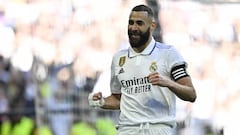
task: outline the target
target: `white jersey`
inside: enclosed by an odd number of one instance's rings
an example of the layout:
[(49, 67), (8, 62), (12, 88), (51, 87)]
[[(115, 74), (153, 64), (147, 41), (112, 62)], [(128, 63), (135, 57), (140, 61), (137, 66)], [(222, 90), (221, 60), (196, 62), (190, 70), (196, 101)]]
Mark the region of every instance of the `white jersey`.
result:
[(150, 82), (149, 84), (148, 75), (152, 72), (158, 72), (162, 75), (170, 78), (170, 74), (172, 67), (181, 64), (185, 63), (183, 58), (177, 51), (173, 46), (162, 44), (152, 39), (151, 43), (148, 46), (143, 52), (139, 53), (134, 52), (132, 48), (126, 49), (121, 51), (114, 55), (112, 62), (111, 71), (111, 92), (117, 94), (122, 94), (121, 99), (120, 105), (121, 111), (119, 121), (119, 125), (135, 125), (148, 122), (153, 124), (157, 123), (161, 123), (170, 125), (175, 126), (176, 98), (174, 93), (172, 93), (167, 87), (153, 86)]

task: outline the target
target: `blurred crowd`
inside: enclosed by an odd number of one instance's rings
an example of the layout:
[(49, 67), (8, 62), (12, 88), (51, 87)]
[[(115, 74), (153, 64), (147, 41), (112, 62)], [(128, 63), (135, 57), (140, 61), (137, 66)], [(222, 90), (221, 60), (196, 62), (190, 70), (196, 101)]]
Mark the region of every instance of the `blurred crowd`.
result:
[(193, 82), (196, 88), (198, 97), (195, 103), (189, 104), (179, 103), (179, 109), (183, 112), (178, 115), (179, 120), (191, 117), (187, 123), (188, 128), (184, 129), (183, 134), (190, 133), (190, 134), (199, 135), (206, 134), (207, 130), (215, 130), (215, 133), (223, 132), (226, 134), (235, 134), (240, 130), (235, 126), (239, 120), (237, 116), (240, 110), (237, 107), (240, 100), (240, 86), (238, 83), (240, 72), (239, 68), (240, 64), (240, 17), (238, 14), (240, 4), (210, 4), (212, 5), (198, 3), (186, 2), (162, 2), (161, 17), (161, 22), (163, 30), (163, 38), (166, 43), (172, 44), (179, 48), (189, 64), (189, 71), (192, 75)]
[[(10, 119), (13, 123), (19, 121), (22, 116), (27, 116), (33, 119), (37, 126), (48, 123), (56, 135), (67, 135), (72, 124), (80, 121), (93, 122), (100, 114), (89, 113), (97, 111), (89, 109), (86, 100), (87, 94), (93, 90), (102, 90), (106, 97), (109, 93), (108, 79), (112, 55), (118, 50), (128, 47), (127, 30), (128, 16), (132, 7), (140, 3), (146, 3), (145, 0), (134, 1), (130, 0), (107, 0), (103, 1), (95, 0), (1, 0), (0, 5), (0, 99), (0, 123)], [(165, 43), (174, 45), (179, 49), (188, 63), (188, 68), (196, 88), (198, 97), (195, 103), (191, 104), (178, 100), (177, 113), (178, 127), (177, 134), (187, 134), (202, 135), (207, 133), (233, 135), (238, 132), (237, 123), (239, 119), (238, 115), (240, 111), (238, 105), (240, 101), (240, 87), (238, 83), (240, 72), (240, 4), (210, 4), (180, 0), (176, 1), (158, 0), (160, 6), (159, 19), (162, 28), (160, 32)], [(56, 115), (60, 110), (63, 114)], [(78, 114), (73, 116), (72, 112)], [(115, 117), (114, 113), (109, 115)]]

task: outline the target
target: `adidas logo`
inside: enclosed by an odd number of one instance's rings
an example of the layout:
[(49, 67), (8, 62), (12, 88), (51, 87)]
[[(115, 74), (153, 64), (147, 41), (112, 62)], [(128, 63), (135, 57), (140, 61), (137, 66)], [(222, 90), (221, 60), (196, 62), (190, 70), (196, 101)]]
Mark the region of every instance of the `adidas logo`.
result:
[(118, 74), (124, 73), (125, 72), (123, 68), (121, 68)]

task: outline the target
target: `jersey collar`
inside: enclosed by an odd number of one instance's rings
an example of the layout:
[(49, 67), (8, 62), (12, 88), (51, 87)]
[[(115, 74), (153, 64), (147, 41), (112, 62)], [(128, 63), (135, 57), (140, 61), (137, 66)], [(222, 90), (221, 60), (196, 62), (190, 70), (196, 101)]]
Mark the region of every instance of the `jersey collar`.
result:
[(134, 51), (132, 47), (129, 47), (128, 52), (128, 57), (131, 58), (141, 55), (145, 56), (146, 55), (150, 55), (154, 49), (155, 48), (155, 44), (156, 42), (152, 36), (151, 42), (149, 44), (142, 52), (138, 53)]

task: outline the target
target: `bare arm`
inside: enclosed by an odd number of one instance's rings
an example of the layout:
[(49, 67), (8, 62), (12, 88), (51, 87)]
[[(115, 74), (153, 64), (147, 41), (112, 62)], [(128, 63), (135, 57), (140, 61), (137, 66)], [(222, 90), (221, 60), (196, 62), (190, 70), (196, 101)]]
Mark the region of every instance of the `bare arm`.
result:
[(119, 94), (112, 94), (112, 95), (106, 98), (104, 98), (105, 101), (104, 106), (103, 106), (100, 108), (107, 109), (120, 109), (120, 101), (121, 95)]
[(102, 97), (102, 93), (100, 92), (96, 93), (95, 93), (92, 98), (91, 100), (98, 101), (100, 101), (102, 105), (101, 108), (106, 109), (120, 109), (120, 102), (121, 94), (113, 94), (105, 98)]
[(167, 87), (181, 99), (187, 101), (194, 102), (196, 98), (196, 94), (195, 89), (193, 85), (190, 77), (184, 77), (176, 81), (176, 82), (166, 77), (160, 75), (160, 74), (156, 72), (149, 74), (149, 80), (153, 85), (157, 85), (163, 87)]
[(170, 85), (167, 87), (181, 99), (187, 101), (194, 102), (196, 99), (196, 95), (195, 88), (194, 88), (190, 77), (185, 77), (180, 79), (175, 82), (171, 80), (172, 82), (168, 84)]

